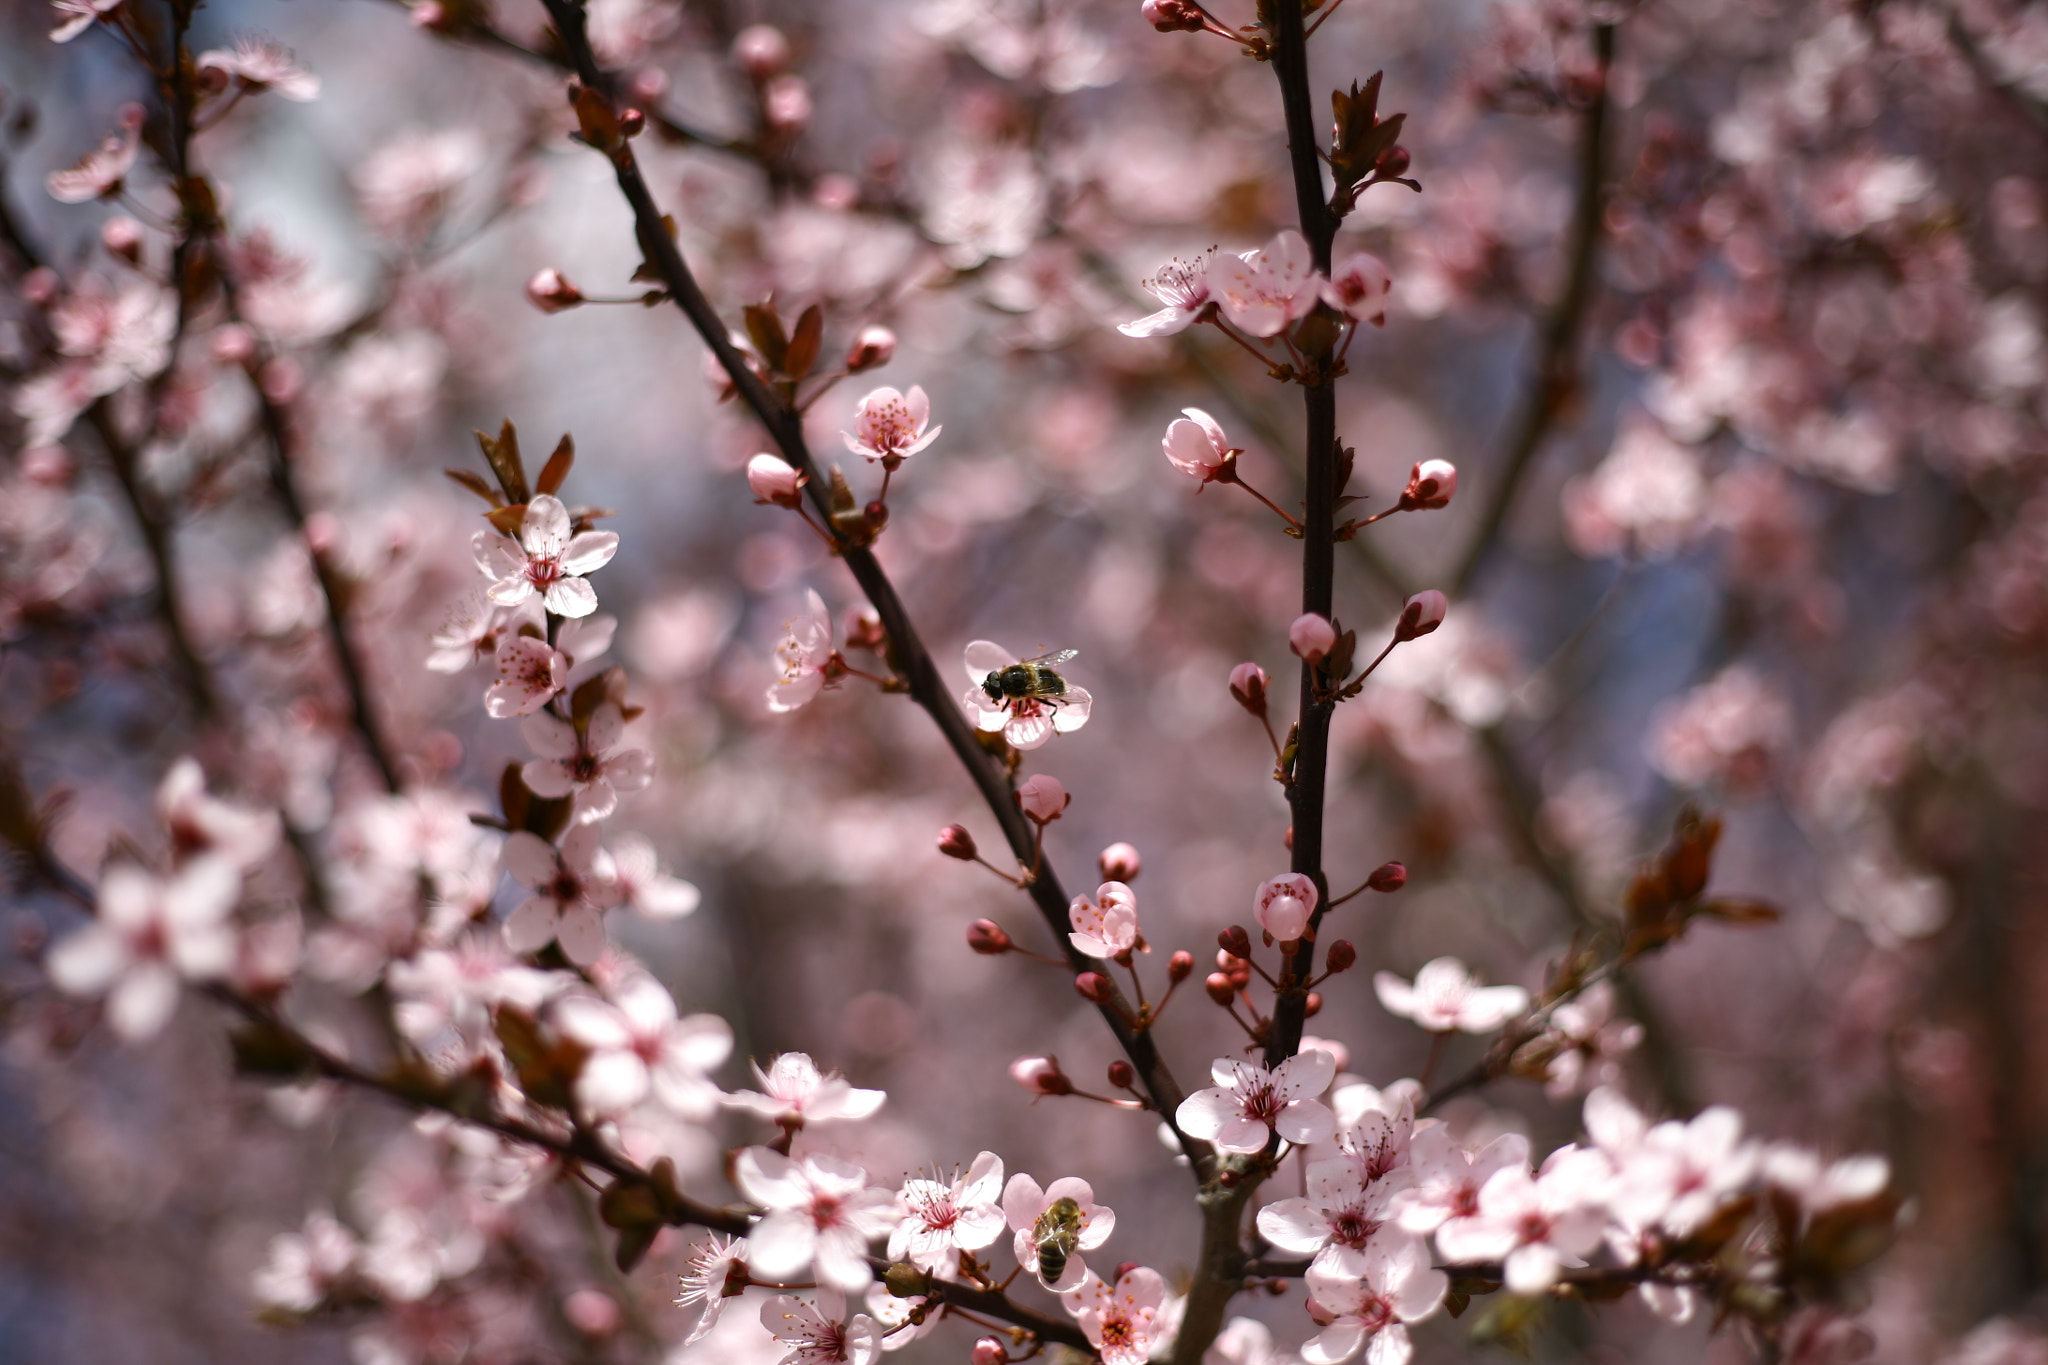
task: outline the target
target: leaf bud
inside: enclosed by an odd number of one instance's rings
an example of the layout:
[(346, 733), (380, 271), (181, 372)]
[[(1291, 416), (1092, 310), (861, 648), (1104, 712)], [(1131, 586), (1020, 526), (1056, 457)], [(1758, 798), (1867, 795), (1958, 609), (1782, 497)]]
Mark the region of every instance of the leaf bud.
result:
[(1235, 958), (1248, 959), (1252, 953), (1247, 931), (1242, 925), (1232, 925), (1219, 933), (1217, 940), (1220, 948)]
[(1135, 1083), (1135, 1070), (1127, 1060), (1118, 1059), (1111, 1062), (1107, 1069), (1107, 1077), (1111, 1086), (1120, 1089), (1130, 1089)]
[(1113, 998), (1114, 986), (1108, 977), (1101, 973), (1091, 971), (1078, 974), (1075, 979), (1075, 989), (1085, 998), (1098, 1004), (1105, 1004)]
[(1098, 863), (1102, 880), (1128, 884), (1136, 880), (1141, 870), (1142, 864), (1138, 851), (1130, 843), (1119, 842), (1106, 847), (1099, 856)]
[(1383, 179), (1397, 179), (1405, 175), (1411, 164), (1411, 156), (1406, 148), (1397, 144), (1386, 151), (1377, 159), (1374, 169), (1377, 177)]
[(929, 1294), (931, 1290), (929, 1274), (910, 1262), (895, 1262), (888, 1266), (882, 1277), (883, 1284), (891, 1296), (899, 1298), (910, 1298)]
[(970, 925), (967, 932), (967, 944), (974, 952), (984, 955), (1000, 955), (1011, 950), (1013, 946), (1012, 941), (1005, 931), (991, 920), (981, 919)]
[(1373, 871), (1367, 881), (1367, 887), (1375, 892), (1389, 893), (1399, 890), (1405, 885), (1408, 874), (1404, 864), (1397, 861), (1388, 861)]
[(1205, 979), (1205, 990), (1212, 1000), (1220, 1006), (1230, 1006), (1235, 999), (1237, 986), (1229, 975), (1219, 971), (1208, 975)]
[(1331, 944), (1327, 953), (1326, 966), (1329, 973), (1333, 974), (1345, 971), (1355, 964), (1357, 957), (1356, 950), (1349, 941), (1340, 939)]
[(1168, 964), (1168, 978), (1171, 983), (1176, 984), (1184, 980), (1192, 973), (1194, 962), (1193, 955), (1185, 950), (1178, 950), (1171, 955)]
[(618, 126), (622, 135), (627, 138), (636, 137), (645, 130), (646, 118), (644, 111), (635, 107), (625, 107), (620, 110), (618, 117)]
[(977, 846), (970, 832), (963, 825), (953, 824), (941, 829), (937, 841), (937, 847), (943, 855), (964, 861), (973, 861), (978, 855)]

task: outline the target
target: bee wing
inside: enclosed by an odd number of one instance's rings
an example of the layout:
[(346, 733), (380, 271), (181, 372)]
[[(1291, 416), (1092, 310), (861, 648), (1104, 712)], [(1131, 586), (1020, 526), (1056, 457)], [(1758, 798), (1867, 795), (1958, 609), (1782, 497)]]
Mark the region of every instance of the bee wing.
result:
[(1049, 667), (1056, 667), (1078, 656), (1078, 649), (1066, 649), (1041, 655), (1030, 659), (1022, 660), (1023, 663), (1043, 665)]

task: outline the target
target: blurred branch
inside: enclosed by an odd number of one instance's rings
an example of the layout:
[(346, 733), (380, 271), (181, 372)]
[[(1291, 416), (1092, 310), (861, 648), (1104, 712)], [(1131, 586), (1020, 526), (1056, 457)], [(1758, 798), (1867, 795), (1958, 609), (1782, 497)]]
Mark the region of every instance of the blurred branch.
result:
[[(2048, 104), (2034, 97), (1994, 68), (1973, 34), (1969, 30), (1955, 6), (1945, 6), (1945, 35), (1984, 87), (2000, 98), (2040, 133), (2048, 134)], [(1864, 15), (1874, 34), (1876, 27), (1873, 16)]]
[(1467, 548), (1445, 586), (1452, 598), (1462, 596), (1496, 540), (1528, 472), (1578, 385), (1578, 346), (1595, 285), (1610, 138), (1610, 87), (1616, 35), (1614, 24), (1598, 24), (1593, 31), (1599, 81), (1582, 118), (1578, 151), (1579, 187), (1568, 243), (1568, 264), (1563, 293), (1542, 326), (1531, 381), (1488, 502)]
[[(800, 416), (761, 380), (730, 342), (726, 326), (699, 287), (640, 172), (629, 141), (619, 138), (614, 146), (602, 149), (633, 212), (639, 245), (671, 296), (710, 348), (739, 395), (791, 465), (807, 476), (807, 491), (838, 552), (879, 617), (912, 699), (929, 714), (982, 796), (1020, 864), (1032, 865), (1035, 845), (1032, 831), (1013, 795), (1007, 775), (981, 743), (913, 625), (902, 600), (871, 550), (845, 540), (833, 523), (827, 483), (808, 447)], [(1183, 1095), (1149, 1033), (1132, 1028), (1133, 1012), (1116, 987), (1096, 1006), (1131, 1062), (1157, 1112), (1171, 1125)], [(544, 1), (585, 88), (617, 106), (609, 77), (602, 71), (588, 42), (581, 6), (566, 0)], [(1027, 891), (1078, 975), (1097, 966), (1069, 944), (1068, 898), (1051, 867), (1045, 864)], [(1174, 1129), (1198, 1175), (1214, 1167), (1209, 1144), (1182, 1135)]]

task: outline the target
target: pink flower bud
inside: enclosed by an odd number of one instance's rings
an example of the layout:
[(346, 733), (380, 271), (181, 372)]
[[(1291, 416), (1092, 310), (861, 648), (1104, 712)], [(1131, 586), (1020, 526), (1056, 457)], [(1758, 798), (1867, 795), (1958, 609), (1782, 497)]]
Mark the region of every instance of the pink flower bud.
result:
[(1305, 1053), (1311, 1050), (1318, 1050), (1328, 1053), (1335, 1059), (1337, 1072), (1348, 1071), (1350, 1058), (1348, 1047), (1340, 1042), (1305, 1035), (1301, 1038), (1299, 1051)]
[(1337, 635), (1331, 620), (1316, 613), (1306, 613), (1296, 619), (1289, 629), (1290, 646), (1296, 655), (1312, 665), (1320, 662), (1336, 644)]
[(1324, 300), (1332, 307), (1354, 320), (1384, 325), (1391, 281), (1387, 268), (1378, 258), (1368, 253), (1358, 252), (1338, 263), (1322, 290)]
[(1413, 639), (1431, 632), (1440, 626), (1446, 617), (1448, 604), (1445, 595), (1438, 590), (1430, 589), (1416, 594), (1407, 600), (1395, 630), (1395, 640), (1399, 642)]
[(846, 615), (843, 631), (847, 647), (879, 653), (887, 646), (887, 636), (882, 627), (879, 616), (870, 607), (851, 608)]
[(1192, 974), (1194, 962), (1192, 954), (1185, 950), (1176, 950), (1169, 959), (1167, 973), (1171, 984), (1178, 984)]
[(1220, 425), (1203, 410), (1187, 407), (1184, 417), (1171, 423), (1162, 439), (1162, 449), (1175, 468), (1204, 484), (1229, 477), (1238, 451), (1232, 448)]
[(47, 267), (38, 266), (26, 272), (21, 278), (17, 287), (23, 300), (32, 306), (40, 308), (49, 306), (60, 294), (60, 281), (56, 273)]
[(1056, 779), (1041, 774), (1032, 776), (1020, 784), (1014, 795), (1027, 818), (1042, 826), (1060, 818), (1072, 798)]
[(938, 835), (937, 847), (943, 855), (964, 861), (970, 861), (976, 858), (978, 851), (976, 843), (971, 834), (964, 826), (953, 824), (943, 828)]
[(1384, 179), (1395, 179), (1405, 175), (1411, 164), (1411, 155), (1406, 148), (1397, 144), (1383, 152), (1375, 164), (1375, 172), (1378, 177)]
[(1160, 32), (1201, 31), (1204, 26), (1200, 11), (1186, 0), (1143, 0), (1142, 13), (1147, 22)]
[(802, 77), (786, 73), (769, 80), (763, 90), (763, 109), (765, 118), (771, 128), (786, 133), (800, 130), (809, 123), (813, 112), (813, 103), (808, 84)]
[(143, 240), (142, 226), (134, 219), (121, 214), (108, 219), (103, 223), (100, 234), (102, 244), (109, 253), (131, 264), (139, 262)]
[(1140, 855), (1134, 847), (1127, 843), (1120, 842), (1107, 846), (1097, 858), (1102, 881), (1129, 884), (1137, 879), (1142, 867)]
[(1330, 945), (1326, 961), (1326, 970), (1330, 973), (1339, 973), (1347, 970), (1356, 963), (1357, 956), (1355, 948), (1346, 940), (1337, 940)]
[(797, 509), (800, 505), (800, 491), (807, 482), (807, 477), (776, 455), (764, 452), (752, 456), (747, 465), (747, 479), (758, 503)]
[(1120, 1089), (1130, 1089), (1135, 1083), (1135, 1070), (1128, 1061), (1117, 1059), (1109, 1064), (1107, 1071), (1107, 1078), (1112, 1087)]
[(1230, 676), (1229, 686), (1231, 694), (1236, 701), (1254, 716), (1263, 717), (1267, 714), (1266, 697), (1270, 676), (1255, 663), (1245, 662), (1235, 667)]
[(1237, 959), (1248, 959), (1251, 951), (1248, 934), (1244, 927), (1237, 925), (1232, 925), (1219, 933), (1217, 940), (1222, 951)]
[(1021, 1086), (1037, 1095), (1066, 1095), (1072, 1092), (1072, 1083), (1061, 1071), (1055, 1057), (1026, 1056), (1016, 1060), (1010, 1067), (1010, 1074)]
[(1254, 912), (1257, 922), (1278, 941), (1284, 943), (1300, 939), (1308, 926), (1311, 915), (1319, 900), (1314, 882), (1305, 875), (1290, 873), (1272, 878), (1259, 887), (1255, 900)]
[(1323, 998), (1320, 992), (1311, 991), (1306, 995), (1304, 1003), (1304, 1017), (1313, 1017), (1319, 1013), (1323, 1005)]
[(1211, 999), (1220, 1006), (1229, 1006), (1234, 1001), (1237, 989), (1236, 984), (1228, 974), (1221, 972), (1213, 972), (1205, 978), (1204, 989)]
[(982, 955), (1000, 955), (1011, 950), (1013, 944), (1008, 934), (992, 921), (983, 919), (970, 924), (967, 934), (968, 945), (972, 951)]
[(1448, 505), (1456, 489), (1458, 477), (1456, 467), (1450, 462), (1438, 458), (1414, 464), (1409, 482), (1401, 497), (1400, 504), (1405, 509), (1438, 509)]
[(211, 336), (210, 348), (214, 358), (225, 364), (244, 365), (254, 358), (256, 351), (256, 343), (253, 333), (245, 325), (230, 323), (217, 328)]
[(1113, 998), (1114, 986), (1107, 976), (1097, 972), (1082, 972), (1075, 977), (1075, 987), (1077, 992), (1090, 1001), (1099, 1004), (1105, 1004)]
[(868, 326), (860, 332), (847, 353), (846, 366), (849, 372), (859, 372), (886, 364), (893, 358), (897, 345), (897, 338), (891, 329), (880, 326)]
[(732, 57), (736, 65), (756, 80), (764, 80), (781, 72), (789, 64), (791, 49), (787, 37), (778, 29), (768, 24), (757, 24), (744, 29), (735, 37), (732, 48)]
[(575, 307), (584, 302), (584, 297), (577, 288), (556, 270), (549, 267), (538, 272), (526, 284), (526, 293), (529, 301), (543, 313), (554, 314)]
[(988, 1336), (977, 1340), (972, 1349), (969, 1365), (1004, 1365), (1008, 1358), (1004, 1343), (996, 1337)]
[(585, 1288), (572, 1291), (562, 1302), (563, 1317), (579, 1331), (590, 1337), (607, 1337), (617, 1330), (622, 1316), (618, 1303), (612, 1296), (597, 1288)]
[(1399, 890), (1405, 885), (1408, 874), (1404, 864), (1397, 861), (1390, 861), (1376, 868), (1367, 881), (1368, 888), (1377, 892), (1389, 893)]
[(437, 0), (423, 0), (410, 9), (409, 18), (416, 27), (433, 31), (454, 31), (457, 17), (451, 13), (448, 6)]

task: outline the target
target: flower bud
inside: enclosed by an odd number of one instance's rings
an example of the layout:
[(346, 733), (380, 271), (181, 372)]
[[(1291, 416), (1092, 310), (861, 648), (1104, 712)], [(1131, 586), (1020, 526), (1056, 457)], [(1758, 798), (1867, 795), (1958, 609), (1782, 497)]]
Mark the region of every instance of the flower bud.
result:
[(1208, 975), (1205, 979), (1205, 990), (1211, 999), (1220, 1006), (1229, 1006), (1235, 998), (1237, 987), (1230, 976), (1220, 971)]
[(776, 455), (764, 452), (752, 456), (747, 465), (747, 479), (757, 503), (775, 505), (794, 510), (801, 505), (800, 491), (808, 481), (805, 475)]
[(1232, 697), (1246, 710), (1256, 717), (1263, 717), (1267, 714), (1266, 694), (1270, 678), (1267, 672), (1254, 663), (1246, 662), (1235, 667), (1230, 676), (1229, 687)]
[(1016, 790), (1015, 797), (1027, 818), (1042, 826), (1058, 819), (1071, 801), (1071, 796), (1055, 778), (1041, 774), (1026, 779)]
[(778, 29), (769, 24), (757, 24), (744, 29), (735, 37), (732, 48), (732, 60), (754, 80), (765, 80), (783, 71), (791, 59), (791, 50), (787, 37)]
[(1102, 880), (1128, 884), (1138, 877), (1142, 865), (1138, 851), (1131, 844), (1120, 842), (1106, 847), (1099, 856), (1098, 863)]
[(971, 861), (977, 857), (978, 850), (972, 835), (964, 826), (954, 824), (947, 826), (940, 831), (937, 841), (937, 847), (942, 854), (963, 861)]
[(931, 1292), (930, 1276), (914, 1263), (899, 1261), (888, 1266), (882, 1277), (883, 1286), (892, 1297), (909, 1298), (927, 1295)]
[(576, 287), (555, 269), (549, 268), (537, 272), (526, 284), (526, 294), (530, 302), (542, 312), (550, 314), (561, 312), (581, 304), (585, 298)]
[(1312, 665), (1320, 662), (1336, 644), (1337, 634), (1331, 620), (1316, 613), (1305, 613), (1295, 620), (1289, 630), (1290, 647), (1297, 656)]
[(1184, 980), (1192, 973), (1194, 962), (1193, 955), (1185, 950), (1178, 950), (1171, 955), (1168, 964), (1168, 978), (1171, 983), (1176, 984)]
[(142, 226), (134, 219), (124, 215), (118, 215), (105, 220), (100, 231), (101, 244), (108, 252), (132, 265), (139, 262), (143, 240)]
[(775, 76), (763, 88), (763, 108), (765, 120), (772, 129), (785, 133), (800, 131), (810, 122), (814, 107), (808, 84), (802, 77), (792, 74)]
[(1265, 931), (1282, 943), (1296, 941), (1304, 935), (1319, 898), (1314, 882), (1305, 875), (1290, 873), (1275, 877), (1262, 884), (1256, 893), (1254, 909), (1255, 917)]
[(1304, 1003), (1304, 1017), (1313, 1017), (1320, 1012), (1323, 1004), (1322, 994), (1312, 991), (1307, 994)]
[(1162, 439), (1162, 449), (1174, 467), (1205, 485), (1210, 481), (1234, 479), (1234, 461), (1239, 452), (1230, 445), (1227, 435), (1212, 417), (1200, 409), (1184, 409), (1186, 416), (1171, 423)]
[(1456, 467), (1450, 462), (1438, 458), (1414, 464), (1409, 482), (1401, 497), (1401, 507), (1417, 509), (1436, 509), (1448, 506), (1455, 492), (1458, 478)]
[(1397, 144), (1383, 152), (1375, 164), (1375, 172), (1378, 177), (1384, 179), (1395, 179), (1405, 175), (1411, 164), (1411, 156), (1406, 148)]
[(1075, 989), (1085, 998), (1097, 1004), (1105, 1004), (1113, 998), (1114, 986), (1108, 977), (1098, 972), (1082, 972), (1075, 979)]
[(887, 364), (894, 356), (898, 339), (890, 329), (878, 325), (865, 327), (857, 336), (846, 356), (846, 367), (849, 372), (855, 373)]
[(18, 291), (23, 300), (32, 306), (40, 308), (49, 306), (60, 294), (60, 281), (55, 272), (46, 267), (37, 266), (22, 275), (17, 286)]
[(887, 637), (878, 615), (869, 607), (856, 607), (848, 611), (842, 628), (848, 649), (861, 649), (880, 654), (887, 648)]
[(228, 323), (216, 329), (212, 334), (210, 348), (214, 358), (224, 364), (245, 365), (254, 358), (257, 352), (255, 337), (248, 327), (234, 323)]
[(1390, 861), (1377, 868), (1369, 877), (1366, 884), (1368, 888), (1376, 892), (1389, 893), (1399, 890), (1405, 885), (1408, 874), (1404, 864), (1397, 861)]
[(618, 127), (622, 136), (629, 139), (639, 136), (644, 130), (646, 125), (646, 116), (644, 111), (636, 107), (627, 106), (620, 108), (618, 116)]
[(998, 955), (1011, 951), (1012, 941), (1005, 931), (991, 920), (981, 919), (970, 925), (967, 934), (968, 945), (974, 952), (984, 955)]
[(1200, 32), (1204, 26), (1200, 10), (1185, 0), (1143, 0), (1142, 11), (1145, 20), (1161, 33), (1182, 31)]
[(1343, 972), (1355, 964), (1357, 956), (1355, 948), (1349, 941), (1340, 939), (1332, 943), (1328, 950), (1326, 961), (1326, 970), (1332, 974)]
[(1400, 643), (1432, 632), (1441, 625), (1447, 614), (1447, 599), (1441, 591), (1430, 589), (1416, 594), (1407, 600), (1395, 629), (1395, 640)]
[(587, 1336), (602, 1338), (611, 1335), (619, 1325), (622, 1315), (617, 1301), (600, 1289), (584, 1288), (573, 1291), (565, 1297), (561, 1305), (564, 1318), (580, 1332)]
[(1251, 951), (1247, 930), (1239, 925), (1232, 925), (1219, 933), (1217, 940), (1220, 948), (1233, 957), (1241, 959), (1249, 959)]
[(1110, 1086), (1119, 1089), (1131, 1089), (1135, 1082), (1135, 1070), (1127, 1060), (1118, 1059), (1111, 1062), (1107, 1069), (1107, 1076)]
[(1072, 1083), (1061, 1071), (1056, 1058), (1049, 1056), (1027, 1056), (1018, 1059), (1010, 1066), (1010, 1074), (1024, 1088), (1038, 1095), (1066, 1095), (1072, 1092)]
[(985, 1336), (976, 1341), (971, 1352), (970, 1365), (1004, 1365), (1009, 1360), (1004, 1343), (994, 1336)]

